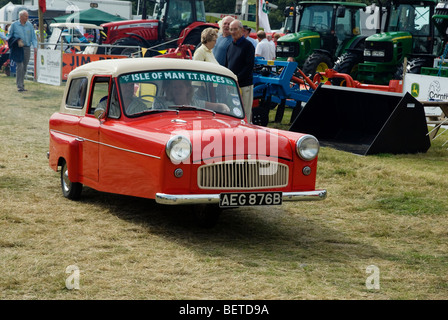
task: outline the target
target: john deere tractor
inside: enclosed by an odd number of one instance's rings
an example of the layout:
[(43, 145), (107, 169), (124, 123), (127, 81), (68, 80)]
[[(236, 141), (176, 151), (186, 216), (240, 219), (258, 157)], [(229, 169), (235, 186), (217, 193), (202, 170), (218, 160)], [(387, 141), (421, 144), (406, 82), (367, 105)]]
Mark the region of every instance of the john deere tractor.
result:
[(342, 64), (349, 59), (361, 59), (359, 52), (348, 52), (336, 62), (334, 69), (341, 73), (348, 73), (361, 82), (379, 84), (388, 84), (390, 79), (402, 79), (404, 67), (404, 59), (407, 59), (406, 70), (411, 73), (420, 73), (422, 67), (432, 66), (435, 56), (439, 55), (443, 48), (443, 43), (431, 18), (437, 4), (437, 0), (389, 0), (386, 4), (378, 3), (385, 9), (384, 31), (370, 36), (365, 41), (365, 47), (362, 58), (364, 62), (359, 64), (355, 76), (350, 68)]
[(293, 6), (286, 7), (285, 12), (286, 20), (285, 18), (284, 32), (287, 34), (278, 39), (276, 52), (278, 60), (294, 60), (306, 75), (310, 75), (333, 67), (335, 59), (344, 53), (349, 49), (357, 49), (362, 53), (364, 46), (364, 41), (367, 36), (361, 35), (360, 14), (360, 10), (366, 10), (366, 5), (362, 3), (327, 1), (305, 1)]

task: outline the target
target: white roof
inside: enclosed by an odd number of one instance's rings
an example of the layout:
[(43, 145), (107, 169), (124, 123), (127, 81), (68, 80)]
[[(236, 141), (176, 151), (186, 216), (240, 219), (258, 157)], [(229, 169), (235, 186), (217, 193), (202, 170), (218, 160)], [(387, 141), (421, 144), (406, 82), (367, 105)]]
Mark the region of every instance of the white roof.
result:
[(124, 58), (122, 59), (110, 59), (91, 62), (78, 67), (69, 74), (69, 78), (85, 76), (90, 77), (94, 75), (109, 75), (116, 77), (122, 74), (136, 72), (158, 70), (191, 70), (197, 72), (211, 73), (218, 74), (232, 78), (237, 81), (236, 75), (228, 69), (220, 65), (209, 62), (169, 58)]

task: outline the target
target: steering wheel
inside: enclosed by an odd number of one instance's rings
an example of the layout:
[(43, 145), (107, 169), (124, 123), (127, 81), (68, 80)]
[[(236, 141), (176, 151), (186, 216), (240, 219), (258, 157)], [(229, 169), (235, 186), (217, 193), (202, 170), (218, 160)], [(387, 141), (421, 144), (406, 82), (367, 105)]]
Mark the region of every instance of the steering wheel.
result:
[(317, 29), (323, 30), (328, 29), (328, 25), (323, 23), (318, 23), (313, 26)]

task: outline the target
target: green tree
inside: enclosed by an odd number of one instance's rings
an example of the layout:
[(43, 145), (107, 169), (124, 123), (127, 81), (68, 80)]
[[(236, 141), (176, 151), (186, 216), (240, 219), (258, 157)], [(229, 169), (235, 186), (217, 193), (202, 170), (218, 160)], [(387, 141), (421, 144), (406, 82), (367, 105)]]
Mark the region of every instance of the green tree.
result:
[(0, 8), (4, 7), (4, 6), (10, 2), (12, 2), (14, 4), (22, 4), (22, 0), (0, 0)]
[(206, 0), (208, 1), (204, 1), (205, 5), (205, 8), (206, 12), (221, 13), (234, 13), (235, 9), (236, 1), (234, 0)]

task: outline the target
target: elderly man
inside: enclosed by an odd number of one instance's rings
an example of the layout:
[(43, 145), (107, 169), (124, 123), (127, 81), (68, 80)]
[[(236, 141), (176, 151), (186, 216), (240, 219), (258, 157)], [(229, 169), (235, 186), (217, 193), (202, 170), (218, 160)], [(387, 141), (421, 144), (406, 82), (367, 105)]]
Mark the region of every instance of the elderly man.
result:
[(232, 37), (229, 30), (230, 24), (234, 19), (234, 18), (230, 16), (227, 16), (222, 19), (221, 31), (220, 34), (219, 34), (215, 45), (213, 49), (213, 53), (216, 59), (220, 65), (224, 65), (225, 63), (226, 55), (229, 45), (232, 41)]
[(240, 20), (233, 20), (229, 28), (233, 41), (229, 46), (227, 52), (225, 66), (237, 75), (238, 81), (242, 94), (243, 105), (249, 124), (252, 120), (253, 86), (253, 72), (255, 56), (255, 50), (253, 46), (243, 35), (243, 26)]
[(26, 91), (24, 84), (24, 80), (26, 72), (30, 57), (30, 48), (31, 44), (34, 48), (37, 48), (37, 39), (33, 25), (27, 20), (29, 16), (27, 10), (23, 10), (19, 12), (19, 20), (12, 23), (9, 32), (9, 39), (13, 38), (17, 39), (21, 39), (18, 46), (23, 48), (23, 62), (16, 61), (16, 81), (17, 87), (19, 92)]

